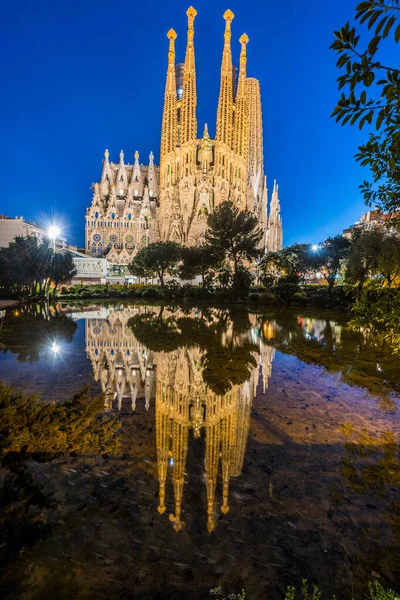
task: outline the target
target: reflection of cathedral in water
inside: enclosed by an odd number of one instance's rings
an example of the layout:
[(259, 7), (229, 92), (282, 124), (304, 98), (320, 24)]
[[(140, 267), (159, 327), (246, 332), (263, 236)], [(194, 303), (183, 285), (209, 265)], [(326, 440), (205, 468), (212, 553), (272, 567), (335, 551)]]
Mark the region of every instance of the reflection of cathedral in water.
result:
[[(152, 352), (140, 343), (127, 323), (132, 316), (144, 313), (145, 307), (131, 307), (110, 311), (105, 318), (86, 319), (86, 351), (92, 362), (95, 380), (100, 382), (109, 407), (115, 402), (119, 409), (127, 400), (134, 410), (137, 400), (144, 397), (146, 410), (155, 397), (156, 440), (159, 486), (159, 513), (163, 514), (165, 510), (167, 475), (171, 475), (174, 497), (174, 513), (169, 516), (175, 531), (182, 530), (181, 514), (185, 472), (190, 430), (195, 438), (202, 436), (205, 442), (205, 475), (207, 499), (207, 525), (209, 532), (215, 528), (215, 507), (217, 503), (217, 479), (222, 476), (221, 511), (226, 514), (229, 509), (228, 498), (230, 478), (241, 475), (249, 430), (251, 406), (261, 376), (265, 392), (270, 376), (275, 350), (260, 340), (256, 332), (257, 317), (251, 314), (248, 332), (235, 336), (229, 324), (221, 337), (222, 344), (229, 342), (237, 346), (247, 342), (255, 344), (253, 354), (256, 366), (251, 368), (249, 379), (239, 385), (231, 385), (227, 392), (220, 395), (211, 390), (203, 378), (202, 357), (205, 351), (197, 347), (183, 346), (169, 352)], [(161, 309), (153, 307), (156, 312)]]

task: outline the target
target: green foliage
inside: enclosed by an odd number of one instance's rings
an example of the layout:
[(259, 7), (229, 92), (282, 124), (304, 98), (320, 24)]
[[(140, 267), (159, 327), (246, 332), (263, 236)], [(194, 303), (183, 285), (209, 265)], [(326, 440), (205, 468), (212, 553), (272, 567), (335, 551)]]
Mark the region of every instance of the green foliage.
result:
[(256, 216), (248, 211), (241, 211), (230, 202), (225, 201), (216, 208), (214, 212), (209, 215), (207, 220), (208, 226), (208, 230), (206, 234), (206, 239), (207, 245), (211, 246), (216, 254), (220, 256), (224, 256), (233, 263), (235, 275), (244, 261), (250, 261), (260, 257), (260, 244), (263, 234), (262, 230), (258, 226), (258, 221)]
[(347, 264), (346, 276), (348, 280), (358, 283), (360, 291), (369, 278), (377, 275), (382, 277), (390, 288), (396, 278), (400, 276), (400, 237), (394, 233), (383, 230), (374, 229), (362, 232), (361, 234), (355, 235), (352, 241)]
[(381, 286), (376, 282), (372, 282), (363, 288), (362, 292), (358, 294), (352, 308), (352, 317), (351, 325), (355, 330), (362, 331), (367, 335), (370, 333), (378, 333), (382, 332), (384, 337), (392, 346), (396, 353), (400, 353), (400, 291)]
[(234, 274), (232, 284), (232, 290), (235, 297), (240, 298), (240, 297), (245, 298), (248, 296), (253, 277), (249, 271), (243, 267), (239, 267), (236, 273)]
[(55, 283), (54, 293), (56, 292), (58, 285), (72, 279), (77, 274), (77, 270), (74, 264), (72, 254), (64, 250), (63, 250), (54, 253), (53, 251), (48, 269), (48, 277)]
[[(393, 31), (396, 45), (400, 40), (400, 0), (368, 0), (360, 3), (356, 8), (355, 18), (359, 26), (365, 23), (370, 34), (369, 38), (365, 37), (364, 47), (360, 48), (360, 35), (355, 26), (351, 27), (348, 21), (339, 31), (334, 31), (335, 39), (331, 47), (338, 55), (337, 67), (345, 72), (338, 79), (339, 90), (344, 90), (332, 114), (344, 126), (347, 122), (351, 125), (358, 124), (361, 130), (365, 124), (374, 125), (379, 134), (370, 133), (368, 141), (359, 147), (355, 159), (370, 169), (372, 181), (364, 181), (360, 187), (367, 205), (375, 204), (384, 211), (393, 214), (400, 208), (400, 70), (398, 66), (386, 65), (384, 42)], [(400, 216), (394, 215), (398, 221)]]
[(103, 415), (104, 399), (100, 396), (94, 398), (90, 396), (86, 388), (70, 401), (63, 403), (53, 403), (39, 402), (37, 396), (25, 394), (17, 388), (0, 382), (0, 458), (4, 459), (8, 455), (52, 457), (62, 453), (70, 453), (74, 452), (95, 454), (114, 453), (119, 449), (119, 437), (117, 433), (120, 423), (111, 415)]
[(243, 589), (238, 593), (232, 593), (227, 595), (223, 592), (222, 587), (218, 586), (219, 587), (212, 588), (209, 593), (209, 597), (214, 599), (217, 600), (244, 600), (247, 598), (245, 590)]
[(215, 248), (206, 244), (196, 247), (182, 247), (182, 263), (180, 271), (180, 279), (193, 279), (200, 274), (202, 281), (202, 287), (209, 287), (212, 281), (212, 278), (215, 273), (215, 271), (221, 262), (221, 256), (216, 252)]
[(32, 546), (47, 535), (52, 526), (46, 515), (46, 511), (55, 505), (54, 501), (45, 495), (34, 479), (28, 468), (28, 462), (30, 458), (41, 461), (50, 460), (64, 453), (88, 453), (97, 455), (118, 452), (120, 439), (118, 432), (120, 424), (115, 415), (104, 415), (104, 399), (100, 396), (92, 399), (86, 388), (70, 401), (64, 403), (40, 402), (37, 396), (24, 394), (19, 388), (6, 385), (0, 381), (0, 464), (5, 470), (5, 476), (0, 492), (0, 564), (5, 565), (25, 547)]
[[(287, 586), (285, 597), (285, 600), (296, 600), (296, 596), (304, 600), (321, 600), (322, 596), (322, 592), (319, 590), (319, 586), (314, 583), (311, 587), (307, 578), (303, 578), (301, 582), (300, 594), (296, 594), (297, 591), (295, 586)], [(368, 584), (371, 600), (398, 600), (398, 595), (392, 590), (387, 590), (377, 581), (373, 581)], [(336, 596), (332, 595), (331, 600), (336, 600)]]
[(328, 238), (321, 244), (313, 260), (314, 270), (321, 270), (321, 271), (328, 284), (328, 290), (331, 291), (337, 279), (339, 272), (348, 256), (350, 248), (350, 241), (342, 236), (338, 234), (337, 236)]
[(140, 277), (149, 278), (158, 277), (160, 281), (161, 286), (164, 287), (164, 276), (173, 272), (181, 256), (181, 247), (178, 243), (167, 241), (169, 242), (157, 242), (150, 244), (139, 251), (128, 266), (129, 272), (133, 275)]
[(55, 282), (55, 290), (58, 285), (71, 279), (76, 273), (71, 254), (64, 251), (54, 253), (47, 240), (40, 243), (36, 237), (17, 237), (6, 247), (0, 249), (0, 289), (4, 295), (20, 297), (44, 297), (48, 293), (51, 281)]
[(296, 284), (304, 280), (306, 276), (313, 268), (313, 255), (309, 244), (296, 244), (286, 247), (277, 252), (269, 253), (265, 256), (260, 265), (261, 273), (261, 282), (268, 282), (275, 279), (279, 276), (287, 283)]
[(376, 580), (368, 584), (371, 600), (398, 600), (399, 595), (391, 589), (387, 590)]

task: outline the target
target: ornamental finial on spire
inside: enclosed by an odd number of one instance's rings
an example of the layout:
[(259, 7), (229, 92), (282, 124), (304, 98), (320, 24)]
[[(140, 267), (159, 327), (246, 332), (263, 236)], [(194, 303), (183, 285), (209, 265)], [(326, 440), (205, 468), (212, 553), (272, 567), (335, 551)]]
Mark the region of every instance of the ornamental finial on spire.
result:
[(138, 161), (139, 157), (139, 152), (136, 150), (134, 155), (135, 161)]
[(193, 22), (193, 21), (197, 14), (198, 14), (196, 10), (193, 6), (190, 6), (187, 11), (186, 14), (188, 18), (189, 22)]
[(175, 47), (174, 43), (177, 37), (177, 34), (174, 29), (170, 29), (167, 34), (168, 39), (170, 40), (169, 47), (168, 60), (169, 58), (169, 64), (173, 64), (175, 60)]
[(109, 152), (107, 148), (104, 153), (105, 158), (108, 159), (109, 157)]
[(234, 18), (234, 13), (229, 9), (227, 10), (226, 10), (223, 16), (223, 17), (227, 22), (231, 23)]
[(249, 42), (249, 38), (246, 33), (243, 33), (239, 40), (242, 45), (242, 46), (247, 44)]
[(231, 35), (231, 23), (234, 18), (234, 13), (229, 9), (224, 13), (223, 17), (226, 21), (224, 37), (225, 39), (225, 45), (229, 44), (230, 43)]
[(168, 32), (167, 35), (168, 39), (173, 40), (175, 40), (177, 38), (177, 34), (174, 29), (171, 28)]

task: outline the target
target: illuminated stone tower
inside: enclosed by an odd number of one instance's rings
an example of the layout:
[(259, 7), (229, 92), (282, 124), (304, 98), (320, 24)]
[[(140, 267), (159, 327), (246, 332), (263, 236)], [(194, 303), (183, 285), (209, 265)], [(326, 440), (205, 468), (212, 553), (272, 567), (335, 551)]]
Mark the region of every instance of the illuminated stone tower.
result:
[(278, 193), (278, 186), (275, 180), (272, 196), (268, 221), (267, 238), (267, 243), (266, 248), (267, 252), (275, 252), (282, 248), (282, 224), (280, 214), (280, 205)]
[(241, 209), (247, 209), (255, 214), (266, 233), (264, 239), (265, 250), (278, 250), (282, 245), (282, 224), (279, 214), (279, 204), (273, 199), (267, 220), (267, 191), (263, 155), (263, 130), (260, 85), (257, 79), (247, 76), (247, 46), (249, 39), (245, 33), (240, 38), (240, 63), (236, 90), (236, 70), (232, 58), (232, 24), (235, 16), (230, 9), (224, 13), (225, 26), (215, 138), (211, 138), (207, 125), (201, 127), (202, 134), (198, 138), (196, 65), (194, 41), (196, 10), (191, 6), (187, 11), (187, 34), (185, 62), (176, 64), (175, 43), (178, 35), (172, 28), (168, 32), (169, 48), (161, 131), (160, 167), (155, 167), (152, 153), (148, 166), (139, 165), (137, 152), (133, 165), (125, 164), (122, 150), (119, 163), (111, 163), (106, 150), (100, 182), (93, 185), (93, 199), (86, 215), (86, 252), (94, 254), (105, 254), (113, 265), (127, 265), (141, 247), (155, 240), (172, 240), (183, 244), (196, 245), (202, 242), (207, 226), (207, 215), (225, 200), (230, 200)]

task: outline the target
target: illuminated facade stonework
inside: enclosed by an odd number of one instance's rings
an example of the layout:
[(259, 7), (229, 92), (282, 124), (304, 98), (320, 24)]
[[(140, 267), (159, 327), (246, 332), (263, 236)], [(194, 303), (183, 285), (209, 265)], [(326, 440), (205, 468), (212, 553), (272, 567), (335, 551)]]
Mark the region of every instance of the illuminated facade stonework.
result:
[(268, 193), (264, 171), (261, 97), (259, 80), (247, 76), (247, 44), (249, 39), (245, 33), (240, 38), (241, 51), (238, 79), (232, 62), (231, 41), (231, 27), (234, 15), (229, 9), (224, 14), (225, 28), (215, 140), (211, 138), (206, 124), (201, 138), (198, 138), (196, 76), (194, 42), (194, 20), (198, 12), (192, 6), (187, 10), (188, 24), (185, 64), (175, 64), (175, 42), (177, 35), (173, 28), (168, 32), (169, 50), (161, 133), (160, 167), (156, 167), (151, 153), (148, 166), (140, 165), (137, 151), (133, 165), (126, 165), (122, 150), (119, 163), (110, 163), (108, 150), (104, 158), (101, 180), (93, 186), (93, 198), (86, 215), (86, 252), (94, 254), (106, 254), (111, 264), (126, 265), (141, 247), (155, 240), (169, 240), (194, 246), (202, 242), (206, 229), (207, 215), (225, 200), (231, 200), (237, 207), (254, 212), (265, 232), (263, 243), (266, 251), (276, 251), (282, 247), (282, 226), (277, 186), (275, 185), (268, 218), (267, 213)]

